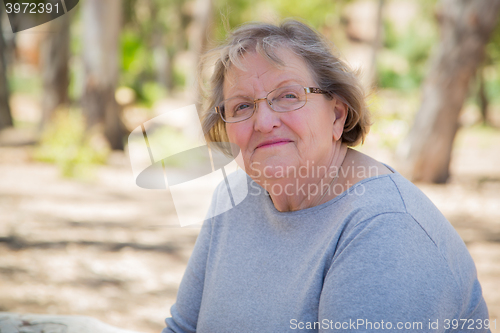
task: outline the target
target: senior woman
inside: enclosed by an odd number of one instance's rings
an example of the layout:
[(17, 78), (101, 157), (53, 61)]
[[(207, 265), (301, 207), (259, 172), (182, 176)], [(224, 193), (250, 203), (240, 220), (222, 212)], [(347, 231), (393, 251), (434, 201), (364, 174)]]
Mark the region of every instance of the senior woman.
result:
[[(267, 24), (248, 24), (234, 31), (224, 44), (209, 54), (218, 54), (211, 82), (210, 106), (204, 120), (205, 131), (210, 142), (229, 142), (238, 147), (245, 172), (244, 177), (238, 177), (238, 172), (228, 177), (233, 189), (250, 189), (246, 198), (235, 207), (204, 222), (184, 276), (164, 332), (269, 332), (308, 331), (312, 332), (351, 331), (367, 332), (380, 330), (445, 332), (458, 331), (489, 332), (490, 322), (473, 261), (458, 234), (428, 198), (393, 169), (349, 147), (362, 142), (368, 130), (369, 120), (362, 89), (354, 73), (333, 53), (328, 40), (305, 24), (288, 19), (279, 26)], [(231, 206), (231, 197), (224, 186), (219, 186), (213, 195), (211, 211)], [(234, 148), (225, 153), (238, 153)]]

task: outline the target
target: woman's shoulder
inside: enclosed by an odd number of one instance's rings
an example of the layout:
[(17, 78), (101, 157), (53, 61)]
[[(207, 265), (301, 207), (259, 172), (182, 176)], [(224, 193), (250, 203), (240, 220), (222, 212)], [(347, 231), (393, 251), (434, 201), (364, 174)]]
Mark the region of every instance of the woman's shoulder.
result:
[[(387, 227), (398, 227), (398, 221), (412, 224), (440, 250), (446, 257), (450, 255), (449, 250), (460, 248), (466, 250), (462, 240), (451, 224), (428, 197), (415, 185), (404, 177), (391, 167), (374, 160), (363, 154), (357, 152), (352, 155), (356, 161), (353, 165), (363, 166), (367, 169), (372, 168), (372, 172), (367, 176), (359, 175), (361, 179), (350, 188), (339, 203), (339, 207), (349, 215), (349, 221), (346, 225), (346, 230), (363, 227), (363, 224), (376, 218), (387, 221)], [(410, 234), (406, 235), (410, 238), (415, 235)]]
[(445, 219), (436, 207), (418, 187), (398, 173), (395, 169), (372, 158), (360, 152), (351, 149), (346, 157), (343, 167), (342, 165), (344, 182), (348, 182), (349, 186), (347, 187), (346, 196), (356, 200), (351, 200), (353, 204), (358, 204), (371, 211), (373, 215), (393, 212), (400, 213), (408, 213), (417, 220), (436, 219)]
[(389, 166), (386, 167), (392, 172), (386, 174), (369, 177), (362, 180), (350, 188), (346, 196), (348, 199), (349, 205), (352, 210), (360, 213), (356, 220), (357, 223), (369, 220), (379, 215), (383, 215), (387, 218), (397, 218), (403, 216), (407, 217), (427, 234), (430, 239), (437, 244), (440, 240), (450, 235), (454, 237), (458, 236), (453, 228), (446, 218), (426, 195), (415, 185)]
[(427, 263), (434, 257), (436, 267), (443, 264), (451, 274), (458, 285), (469, 285), (475, 278), (475, 266), (464, 243), (456, 231), (446, 218), (425, 194), (418, 187), (394, 170), (394, 173), (368, 178), (358, 183), (350, 189), (354, 194), (357, 187), (357, 193), (362, 195), (352, 196), (353, 200), (350, 201), (352, 218), (345, 226), (343, 235), (339, 242), (339, 249), (350, 246), (352, 241), (361, 237), (365, 240), (362, 244), (368, 246), (370, 238), (375, 244), (378, 249), (385, 247), (394, 249), (396, 243), (401, 245), (401, 252), (405, 249), (412, 251), (416, 249), (422, 253), (426, 253)]

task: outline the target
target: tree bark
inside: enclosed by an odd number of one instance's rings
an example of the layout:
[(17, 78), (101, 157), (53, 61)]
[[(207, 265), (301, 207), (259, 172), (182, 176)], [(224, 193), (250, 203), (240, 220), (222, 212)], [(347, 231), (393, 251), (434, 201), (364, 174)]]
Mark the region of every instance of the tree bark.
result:
[(197, 78), (197, 70), (201, 54), (207, 49), (209, 35), (211, 30), (210, 25), (212, 21), (212, 10), (213, 5), (212, 0), (196, 0), (194, 8), (193, 21), (190, 30), (191, 32), (189, 36), (189, 48), (193, 56), (194, 63), (188, 79), (188, 88), (193, 88), (193, 100), (198, 106), (200, 97), (200, 93), (196, 78)]
[(385, 5), (385, 0), (378, 0), (377, 10), (376, 27), (375, 25), (376, 33), (374, 39), (371, 46), (372, 47), (371, 54), (370, 64), (368, 70), (367, 87), (371, 90), (375, 88), (377, 83), (377, 57), (381, 47), (382, 47), (383, 25), (383, 12)]
[(121, 24), (121, 13), (122, 7), (121, 0), (87, 0), (82, 3), (84, 34), (84, 46), (83, 55), (85, 71), (85, 85), (82, 103), (88, 127), (103, 126), (105, 136), (113, 149), (124, 149), (123, 143), (124, 127), (120, 118), (121, 109), (115, 98), (115, 92), (118, 80), (119, 66), (119, 39)]
[[(0, 129), (2, 129), (13, 125), (13, 122), (9, 102), (9, 91), (6, 70), (6, 58), (5, 54), (6, 46), (3, 35), (0, 30)], [(2, 13), (0, 10), (0, 28), (2, 25)]]
[(485, 47), (497, 23), (500, 9), (500, 0), (442, 0), (438, 14), (441, 29), (441, 37), (437, 50), (431, 61), (430, 71), (423, 85), (422, 101), (409, 135), (400, 148), (399, 155), (406, 160), (405, 170), (410, 174), (413, 181), (444, 183), (448, 180), (453, 142), (459, 126), (458, 117), (467, 94), (470, 81), (484, 57)]
[(480, 109), (481, 115), (481, 117), (483, 125), (488, 125), (488, 116), (489, 102), (485, 87), (485, 78), (481, 67), (478, 71), (478, 76), (477, 74), (478, 82), (478, 101)]
[(44, 127), (50, 120), (55, 109), (60, 106), (68, 103), (68, 97), (69, 75), (68, 65), (70, 53), (70, 32), (71, 12), (50, 22), (51, 28), (42, 45), (41, 55), (43, 88), (42, 113), (42, 118), (41, 127)]

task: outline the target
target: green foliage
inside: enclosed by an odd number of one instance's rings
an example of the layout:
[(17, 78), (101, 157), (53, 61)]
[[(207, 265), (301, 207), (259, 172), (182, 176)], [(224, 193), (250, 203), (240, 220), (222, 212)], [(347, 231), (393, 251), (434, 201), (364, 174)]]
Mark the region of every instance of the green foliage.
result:
[[(139, 103), (143, 104), (150, 108), (157, 100), (166, 96), (166, 88), (155, 81), (155, 70), (151, 53), (147, 44), (137, 33), (132, 30), (127, 30), (121, 36), (121, 50), (122, 54), (121, 65), (121, 85), (132, 88), (135, 92)], [(176, 86), (183, 86), (185, 82), (185, 76), (176, 68), (174, 68), (174, 82)]]
[(195, 146), (194, 142), (183, 134), (181, 130), (168, 126), (162, 126), (153, 130), (148, 130), (148, 136), (149, 142), (155, 142), (155, 151), (162, 152), (162, 156), (173, 156), (167, 159), (168, 163), (166, 166), (175, 167), (185, 167), (188, 162), (192, 163), (201, 162), (202, 160), (197, 161), (193, 160), (187, 161), (185, 160), (186, 156), (178, 157), (174, 154), (179, 151), (185, 151)]
[(394, 151), (408, 133), (409, 129), (409, 125), (413, 119), (420, 102), (420, 95), (418, 91), (404, 92), (397, 90), (387, 90), (375, 92), (370, 95), (369, 106), (373, 119), (373, 124), (370, 129), (370, 141), (376, 142), (379, 147), (387, 148)]
[(277, 0), (270, 1), (275, 7), (281, 18), (289, 17), (306, 18), (316, 29), (329, 24), (329, 20), (332, 20), (332, 15), (328, 15), (328, 13), (340, 13), (339, 8), (343, 3), (347, 3), (349, 1), (309, 0), (311, 1), (297, 0), (291, 0), (287, 1)]
[(36, 75), (32, 72), (22, 71), (15, 67), (14, 73), (9, 78), (9, 87), (11, 92), (16, 93), (20, 93), (32, 95), (40, 95), (42, 88), (42, 80), (40, 76)]
[(385, 51), (381, 53), (377, 66), (379, 82), (380, 88), (392, 88), (404, 91), (410, 91), (418, 88), (421, 84), (426, 74), (426, 64), (433, 45), (435, 44), (437, 37), (435, 33), (435, 29), (430, 22), (420, 19), (411, 23), (406, 31), (398, 31), (391, 22), (384, 22), (385, 42)]
[(54, 163), (59, 166), (63, 176), (87, 179), (91, 177), (93, 166), (97, 164), (104, 164), (109, 153), (109, 149), (105, 140), (96, 135), (92, 136), (85, 132), (85, 122), (82, 114), (76, 111), (58, 110), (55, 114), (53, 120), (43, 133), (40, 141), (35, 150), (34, 158), (39, 161)]
[[(151, 106), (155, 99), (166, 95), (166, 87), (156, 84), (158, 80), (158, 70), (154, 59), (161, 47), (167, 54), (172, 69), (170, 73), (174, 88), (185, 88), (187, 74), (192, 70), (186, 67), (184, 59), (178, 55), (185, 51), (189, 46), (188, 32), (195, 10), (196, 1), (174, 0), (124, 0), (123, 4), (124, 12), (124, 26), (120, 41), (121, 49), (121, 72), (119, 85), (132, 88), (136, 93), (137, 101), (147, 106)], [(277, 21), (286, 17), (296, 17), (305, 19), (316, 28), (330, 27), (340, 19), (340, 6), (350, 0), (331, 1), (327, 0), (311, 0), (306, 2), (302, 0), (259, 0), (255, 1), (245, 0), (218, 0), (214, 3), (212, 24), (210, 28), (214, 30), (215, 39), (219, 40), (225, 38), (228, 30), (249, 21)]]
[(152, 60), (148, 51), (148, 48), (141, 36), (132, 30), (126, 30), (122, 33), (120, 42), (121, 48), (121, 72), (120, 85), (131, 87), (136, 92), (139, 102), (146, 102), (142, 85), (144, 80), (145, 82), (152, 80)]
[(497, 93), (500, 91), (500, 20), (496, 27), (486, 48), (485, 75), (485, 85), (486, 93), (488, 97), (492, 102), (496, 103), (500, 103), (500, 94)]
[[(148, 66), (150, 64), (150, 60), (148, 56), (147, 46), (137, 33), (135, 33), (131, 30), (125, 30), (121, 35), (121, 68), (124, 73), (128, 76), (135, 76), (139, 74), (145, 70)], [(125, 79), (127, 82), (127, 77)]]
[(164, 97), (165, 97), (166, 93), (165, 88), (155, 82), (147, 82), (142, 85), (141, 89), (142, 99), (146, 106), (151, 107), (155, 101), (156, 101)]
[(80, 100), (83, 94), (85, 81), (84, 80), (85, 75), (84, 71), (84, 67), (82, 62), (78, 62), (72, 66), (69, 66), (69, 80), (68, 93), (70, 101), (76, 101)]
[(500, 62), (500, 21), (499, 21), (491, 37), (490, 41), (487, 46), (487, 51), (489, 58), (497, 62)]
[(486, 95), (487, 95), (491, 102), (496, 103), (500, 103), (500, 94), (497, 92), (500, 92), (500, 78), (497, 77), (497, 78), (493, 80), (489, 80), (485, 82)]
[(175, 86), (184, 87), (186, 84), (187, 79), (186, 77), (186, 73), (181, 70), (177, 67), (174, 67), (173, 73), (173, 77)]
[[(190, 14), (186, 14), (192, 4), (193, 6), (195, 1), (173, 0), (124, 0), (123, 6), (124, 10), (124, 28), (120, 39), (121, 51), (121, 68), (120, 85), (132, 88), (136, 93), (138, 102), (150, 106), (159, 98), (166, 95), (166, 88), (158, 84), (158, 71), (163, 69), (156, 68), (155, 55), (162, 51), (168, 55), (168, 59), (171, 63), (174, 89), (183, 87), (185, 83), (185, 76), (175, 62), (175, 56), (186, 49), (187, 43), (186, 29), (191, 18)], [(167, 61), (165, 58), (159, 61)]]
[(340, 8), (351, 0), (330, 1), (326, 0), (311, 0), (307, 1), (299, 0), (259, 0), (255, 1), (245, 0), (228, 1), (226, 0), (219, 0), (216, 4), (217, 10), (215, 20), (217, 23), (215, 36), (217, 40), (221, 40), (225, 38), (228, 31), (246, 22), (253, 21), (270, 21), (276, 23), (284, 18), (291, 17), (306, 21), (317, 29), (329, 26), (338, 21), (340, 16)]

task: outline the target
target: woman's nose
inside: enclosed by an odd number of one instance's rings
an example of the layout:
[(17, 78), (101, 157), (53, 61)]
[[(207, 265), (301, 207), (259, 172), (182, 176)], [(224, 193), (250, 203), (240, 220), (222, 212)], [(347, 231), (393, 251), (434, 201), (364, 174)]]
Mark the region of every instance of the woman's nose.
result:
[(272, 131), (273, 128), (279, 126), (281, 121), (280, 120), (279, 113), (274, 111), (270, 106), (266, 98), (263, 98), (255, 100), (255, 106), (256, 108), (254, 117), (254, 130), (266, 133)]

